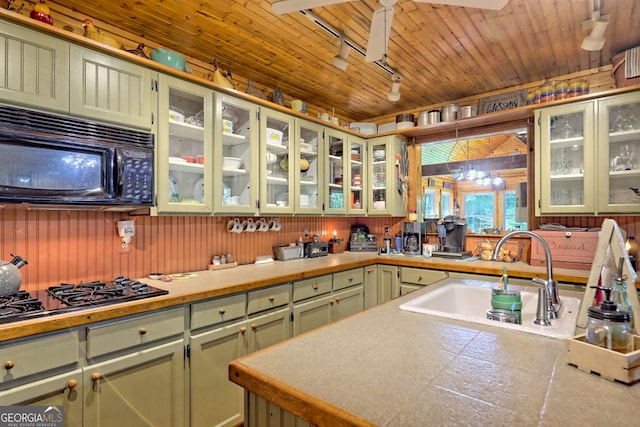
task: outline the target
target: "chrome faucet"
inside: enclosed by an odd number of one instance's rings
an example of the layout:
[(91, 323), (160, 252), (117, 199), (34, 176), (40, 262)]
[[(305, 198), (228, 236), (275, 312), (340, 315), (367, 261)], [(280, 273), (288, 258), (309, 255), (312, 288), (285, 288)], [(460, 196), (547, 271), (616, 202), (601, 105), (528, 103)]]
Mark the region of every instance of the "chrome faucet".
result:
[(496, 244), (492, 260), (496, 260), (502, 245), (510, 238), (517, 235), (526, 235), (536, 239), (540, 243), (544, 250), (545, 254), (547, 270), (547, 279), (533, 278), (532, 281), (537, 284), (543, 285), (544, 292), (539, 293), (538, 311), (536, 319), (533, 323), (544, 325), (549, 325), (548, 318), (557, 319), (562, 303), (559, 296), (557, 282), (553, 277), (551, 253), (550, 249), (546, 241), (539, 235), (530, 231), (524, 230), (516, 230), (508, 233), (501, 238)]

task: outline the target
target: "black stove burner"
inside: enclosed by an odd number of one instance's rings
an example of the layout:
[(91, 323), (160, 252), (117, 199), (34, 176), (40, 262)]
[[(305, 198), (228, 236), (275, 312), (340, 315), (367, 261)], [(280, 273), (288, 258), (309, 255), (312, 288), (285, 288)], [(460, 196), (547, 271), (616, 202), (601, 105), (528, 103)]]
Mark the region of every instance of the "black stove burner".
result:
[(9, 318), (19, 316), (24, 313), (44, 311), (44, 307), (42, 302), (25, 291), (20, 291), (12, 297), (0, 297), (0, 318)]
[(117, 302), (130, 301), (152, 296), (163, 295), (169, 292), (146, 285), (147, 284), (119, 276), (114, 281), (109, 283), (97, 281), (75, 285), (62, 283), (60, 286), (54, 286), (47, 289), (48, 294), (68, 307), (92, 306), (109, 304)]

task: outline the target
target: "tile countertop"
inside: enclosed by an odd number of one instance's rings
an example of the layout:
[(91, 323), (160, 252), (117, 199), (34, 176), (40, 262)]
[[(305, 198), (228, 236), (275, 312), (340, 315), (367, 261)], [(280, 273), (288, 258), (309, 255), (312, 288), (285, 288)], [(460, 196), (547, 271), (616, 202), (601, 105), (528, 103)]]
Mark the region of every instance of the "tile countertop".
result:
[(233, 381), (317, 425), (397, 426), (456, 425), (585, 426), (597, 425), (636, 426), (640, 417), (640, 385), (630, 386), (605, 380), (594, 374), (585, 373), (568, 364), (566, 341), (494, 327), (451, 320), (400, 310), (400, 304), (432, 289), (428, 287), (327, 326), (312, 331), (232, 362), (229, 375)]
[[(330, 254), (324, 257), (276, 262), (258, 265), (250, 264), (228, 269), (212, 271), (206, 270), (196, 272), (197, 278), (175, 280), (170, 283), (145, 278), (141, 280), (147, 284), (170, 291), (168, 295), (82, 310), (24, 321), (2, 324), (0, 342), (9, 340), (115, 318), (188, 303), (301, 279), (374, 264), (385, 264), (499, 276), (506, 265), (510, 276), (523, 278), (546, 277), (546, 269), (542, 267), (534, 267), (522, 262), (506, 263), (476, 260), (472, 261), (403, 256), (378, 255), (372, 252), (347, 252), (340, 254)], [(583, 284), (587, 282), (589, 272), (581, 270), (554, 269), (554, 276), (562, 283), (572, 283)]]

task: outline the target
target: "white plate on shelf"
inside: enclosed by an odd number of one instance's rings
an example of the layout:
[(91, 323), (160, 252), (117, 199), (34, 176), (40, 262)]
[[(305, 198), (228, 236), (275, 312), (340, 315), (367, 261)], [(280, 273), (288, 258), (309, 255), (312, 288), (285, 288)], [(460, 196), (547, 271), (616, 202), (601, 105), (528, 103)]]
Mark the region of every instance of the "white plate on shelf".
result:
[(178, 157), (169, 157), (169, 162), (172, 163), (176, 164), (174, 163), (184, 164), (188, 163), (184, 158)]
[(172, 176), (169, 176), (169, 200), (172, 201), (178, 201), (179, 199), (179, 184), (176, 179)]
[(201, 178), (195, 182), (193, 189), (193, 197), (201, 203), (205, 202), (204, 201), (204, 195), (205, 187), (204, 180), (205, 179)]

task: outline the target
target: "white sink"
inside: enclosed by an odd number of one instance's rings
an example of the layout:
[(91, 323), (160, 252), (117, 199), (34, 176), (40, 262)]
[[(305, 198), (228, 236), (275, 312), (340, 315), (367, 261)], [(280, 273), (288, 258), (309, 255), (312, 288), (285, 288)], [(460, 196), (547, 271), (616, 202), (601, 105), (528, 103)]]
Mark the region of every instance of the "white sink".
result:
[(481, 281), (455, 279), (434, 290), (419, 296), (401, 305), (400, 309), (409, 311), (454, 319), (537, 334), (562, 339), (570, 338), (575, 335), (576, 323), (580, 305), (580, 299), (561, 295), (562, 305), (558, 319), (550, 319), (551, 326), (539, 326), (532, 323), (535, 318), (538, 296), (538, 287), (534, 285), (530, 286), (508, 285), (508, 289), (517, 289), (521, 291), (522, 307), (521, 314), (522, 324), (515, 324), (486, 319), (486, 310), (491, 309), (491, 290), (497, 283)]

